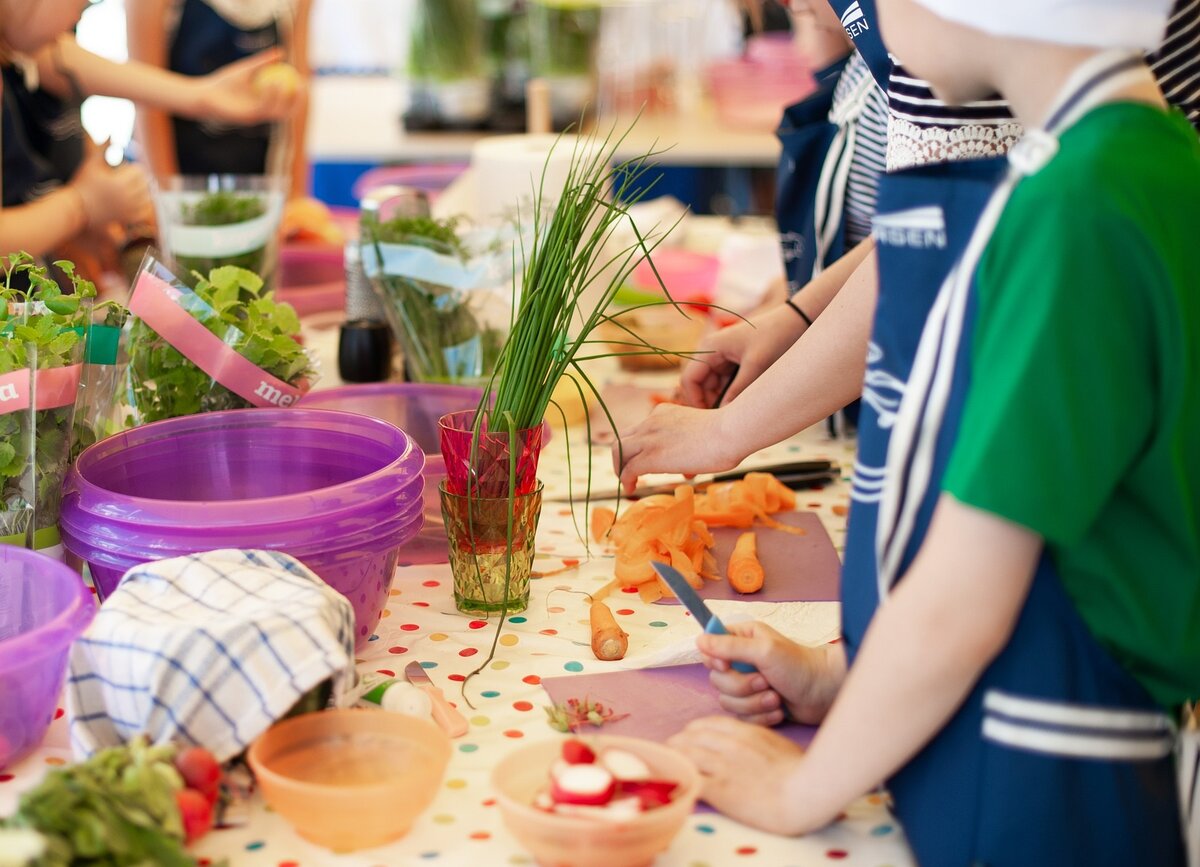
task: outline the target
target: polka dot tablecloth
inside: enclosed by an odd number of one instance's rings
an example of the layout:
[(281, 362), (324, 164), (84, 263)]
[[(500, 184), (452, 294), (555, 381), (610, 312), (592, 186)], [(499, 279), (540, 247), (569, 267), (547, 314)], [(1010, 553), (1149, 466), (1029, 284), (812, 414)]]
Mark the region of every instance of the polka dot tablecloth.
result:
[[(310, 865), (517, 865), (534, 863), (503, 826), (489, 783), (489, 772), (507, 750), (529, 739), (554, 737), (543, 709), (549, 702), (540, 679), (575, 672), (594, 673), (606, 670), (590, 651), (586, 599), (558, 589), (595, 590), (611, 578), (611, 561), (593, 549), (591, 560), (575, 531), (569, 510), (562, 504), (545, 503), (538, 534), (536, 570), (550, 574), (532, 582), (531, 607), (505, 625), (494, 660), (468, 686), (474, 709), (462, 703), (458, 693), (464, 677), (487, 656), (496, 624), (455, 612), (448, 565), (399, 567), (384, 616), (359, 663), (360, 672), (400, 673), (406, 663), (417, 659), (470, 720), (470, 732), (454, 742), (452, 758), (436, 799), (404, 838), (386, 847), (338, 855), (305, 842), (259, 801), (252, 804), (247, 825), (213, 832), (195, 848), (199, 856), (214, 861), (226, 857), (234, 867), (306, 867)], [(838, 823), (819, 833), (795, 840), (765, 834), (713, 813), (695, 813), (656, 864), (662, 867), (852, 865), (859, 867), (902, 867), (913, 863), (902, 834), (877, 794), (856, 803)], [(646, 606), (633, 593), (611, 605), (632, 643), (653, 647), (675, 642), (682, 631), (695, 629), (680, 606)], [(57, 719), (40, 751), (0, 777), (0, 815), (12, 810), (19, 792), (37, 783), (45, 769), (70, 760), (64, 719)], [(831, 457), (849, 472), (853, 447), (827, 438), (816, 428), (754, 457), (755, 462)], [(849, 485), (843, 480), (820, 490), (800, 490), (798, 504), (820, 515), (840, 552), (844, 534)], [(559, 430), (544, 455), (540, 474), (549, 496), (565, 493), (569, 484), (564, 437)], [(607, 450), (596, 449), (594, 487), (614, 485)], [(583, 487), (582, 444), (576, 437), (571, 460)]]

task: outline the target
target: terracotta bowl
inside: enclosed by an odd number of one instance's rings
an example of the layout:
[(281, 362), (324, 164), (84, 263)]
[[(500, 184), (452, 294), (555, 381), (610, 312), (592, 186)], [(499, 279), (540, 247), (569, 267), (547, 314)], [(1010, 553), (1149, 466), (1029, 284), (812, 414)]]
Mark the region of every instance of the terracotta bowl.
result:
[(368, 710), (340, 709), (308, 714), (284, 720), (271, 728), (250, 747), (247, 757), (267, 804), (288, 821), (303, 839), (340, 852), (380, 846), (404, 835), (437, 794), (451, 754), (450, 738), (434, 723), (402, 714)]

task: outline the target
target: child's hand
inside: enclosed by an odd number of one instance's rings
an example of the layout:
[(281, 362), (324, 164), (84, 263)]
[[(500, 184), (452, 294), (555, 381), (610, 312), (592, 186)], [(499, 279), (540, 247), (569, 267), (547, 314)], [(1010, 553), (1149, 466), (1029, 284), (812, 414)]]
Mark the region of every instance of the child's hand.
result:
[(88, 144), (84, 157), (70, 184), (79, 194), (87, 220), (87, 231), (105, 231), (113, 222), (124, 226), (153, 222), (153, 209), (147, 176), (139, 166), (124, 164), (114, 168), (105, 161), (104, 152), (107, 145)]
[(667, 403), (657, 406), (646, 419), (630, 430), (622, 432), (621, 438), (612, 448), (613, 467), (627, 493), (634, 491), (639, 476), (650, 473), (675, 472), (690, 475), (705, 472), (717, 472), (733, 468), (746, 455), (739, 453), (736, 440), (739, 430), (730, 428), (727, 409), (701, 410)]
[(728, 404), (791, 347), (805, 329), (803, 321), (782, 303), (749, 322), (740, 322), (721, 329), (705, 338), (698, 347), (696, 355), (684, 363), (680, 382), (680, 395), (686, 405), (702, 408), (711, 408), (731, 375), (735, 378), (725, 393), (722, 404)]
[[(807, 724), (819, 724), (831, 705), (845, 675), (844, 653), (838, 644), (813, 649), (796, 643), (758, 621), (728, 625), (729, 635), (703, 634), (696, 640), (705, 664), (710, 670), (710, 680), (719, 693), (721, 707), (747, 722), (763, 725), (776, 725), (787, 716)], [(731, 661), (744, 661), (756, 666), (757, 672), (745, 674), (732, 670)]]
[(814, 815), (812, 800), (794, 796), (798, 786), (798, 772), (804, 760), (802, 749), (775, 732), (726, 717), (715, 716), (694, 721), (668, 741), (668, 745), (681, 751), (695, 763), (702, 776), (702, 798), (722, 813), (747, 824), (773, 833), (791, 835), (802, 833), (826, 823), (836, 815)]
[(200, 115), (230, 123), (246, 125), (283, 119), (293, 111), (297, 101), (301, 97), (302, 85), (293, 71), (286, 81), (275, 75), (259, 76), (270, 67), (281, 66), (282, 52), (276, 48), (266, 50), (223, 67), (208, 75), (195, 79)]

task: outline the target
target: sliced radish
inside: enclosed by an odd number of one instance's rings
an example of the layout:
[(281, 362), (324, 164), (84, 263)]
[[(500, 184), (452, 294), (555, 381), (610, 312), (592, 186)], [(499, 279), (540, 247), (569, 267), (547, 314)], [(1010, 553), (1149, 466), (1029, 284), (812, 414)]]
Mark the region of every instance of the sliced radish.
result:
[(550, 768), (550, 775), (552, 781), (558, 778), (562, 772), (572, 765), (563, 759), (556, 759), (552, 764)]
[(593, 750), (582, 741), (574, 739), (563, 741), (562, 750), (562, 760), (570, 764), (590, 764), (595, 762), (596, 756)]
[(600, 762), (618, 779), (624, 781), (637, 781), (649, 779), (651, 775), (650, 769), (642, 759), (633, 753), (619, 748), (611, 748), (603, 752), (600, 757)]
[(595, 805), (606, 805), (612, 798), (616, 790), (616, 781), (608, 770), (596, 764), (577, 764), (568, 766), (552, 779), (551, 795), (556, 804)]
[(553, 809), (556, 814), (615, 822), (635, 820), (642, 810), (639, 800), (635, 797), (619, 797), (604, 805), (557, 804)]
[(541, 790), (535, 797), (533, 804), (534, 808), (547, 812), (554, 812), (555, 806), (554, 801), (548, 790)]
[(643, 810), (651, 809), (669, 804), (672, 800), (671, 795), (678, 786), (675, 782), (663, 780), (644, 780), (640, 781), (622, 781), (619, 787), (620, 793), (634, 796), (638, 799)]

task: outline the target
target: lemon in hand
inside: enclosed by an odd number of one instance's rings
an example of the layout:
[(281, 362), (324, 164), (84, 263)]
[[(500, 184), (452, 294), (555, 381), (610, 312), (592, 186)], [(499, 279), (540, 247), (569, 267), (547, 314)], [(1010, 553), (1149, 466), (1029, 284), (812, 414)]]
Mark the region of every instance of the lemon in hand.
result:
[(254, 79), (254, 85), (257, 91), (261, 93), (269, 89), (273, 89), (288, 97), (292, 96), (299, 88), (301, 81), (300, 73), (288, 63), (278, 62), (266, 66), (258, 72)]

